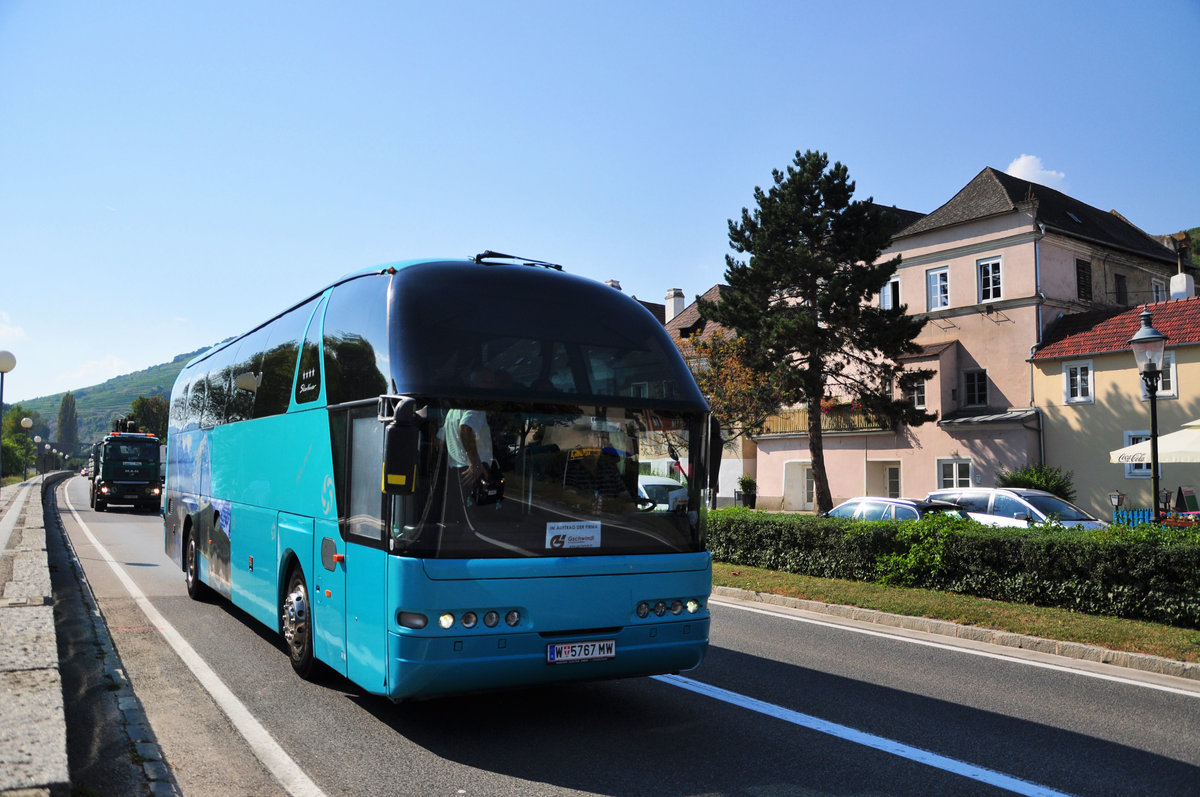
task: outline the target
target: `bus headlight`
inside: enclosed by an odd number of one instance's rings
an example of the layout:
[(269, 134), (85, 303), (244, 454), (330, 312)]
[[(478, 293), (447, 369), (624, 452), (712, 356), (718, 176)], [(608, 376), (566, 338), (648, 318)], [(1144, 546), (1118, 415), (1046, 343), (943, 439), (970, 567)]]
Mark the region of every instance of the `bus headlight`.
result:
[(695, 614), (700, 610), (701, 606), (700, 602), (694, 599), (687, 600), (686, 608), (689, 614)]
[(654, 614), (659, 617), (663, 617), (667, 609), (666, 602), (660, 600), (655, 603), (654, 608)]
[(670, 608), (670, 612), (674, 615), (678, 615), (682, 613), (683, 609), (683, 604), (681, 600), (677, 599), (671, 602)]
[(511, 628), (516, 626), (520, 623), (521, 617), (520, 612), (516, 610), (509, 610), (505, 617), (505, 621)]
[(454, 625), (455, 619), (454, 615), (450, 613), (444, 613), (439, 616), (439, 625), (444, 629), (449, 629)]
[(426, 615), (414, 612), (409, 612), (401, 610), (397, 612), (397, 623), (402, 627), (418, 630), (425, 628), (428, 622)]
[(473, 628), (476, 626), (478, 618), (475, 612), (467, 611), (462, 617), (461, 622), (464, 628)]
[(635, 611), (637, 617), (643, 619), (649, 616), (650, 610), (649, 602), (643, 601), (637, 604)]
[(496, 627), (499, 621), (499, 613), (493, 610), (488, 610), (484, 616), (484, 623), (488, 628), (492, 628)]

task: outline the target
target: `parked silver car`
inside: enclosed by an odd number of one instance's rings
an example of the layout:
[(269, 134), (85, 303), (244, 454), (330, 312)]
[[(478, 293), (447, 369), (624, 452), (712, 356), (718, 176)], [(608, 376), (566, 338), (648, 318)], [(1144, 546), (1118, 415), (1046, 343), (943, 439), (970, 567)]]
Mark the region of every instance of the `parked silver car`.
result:
[(1065, 526), (1074, 526), (1091, 529), (1107, 526), (1107, 522), (1094, 517), (1070, 503), (1046, 491), (1023, 488), (952, 488), (932, 491), (928, 494), (927, 499), (953, 502), (962, 508), (971, 518), (988, 525), (1020, 527), (1053, 519)]
[(948, 502), (898, 498), (876, 497), (860, 497), (850, 499), (838, 505), (823, 516), (830, 517), (838, 517), (862, 520), (915, 520), (929, 513), (936, 512), (946, 513), (961, 517), (965, 516), (958, 506)]

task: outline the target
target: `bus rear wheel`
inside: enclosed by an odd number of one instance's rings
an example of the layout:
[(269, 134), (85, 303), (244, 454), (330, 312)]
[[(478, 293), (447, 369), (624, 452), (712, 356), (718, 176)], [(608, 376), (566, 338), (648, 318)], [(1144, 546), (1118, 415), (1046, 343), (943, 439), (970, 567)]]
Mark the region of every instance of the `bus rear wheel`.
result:
[(188, 534), (185, 546), (185, 578), (187, 590), (189, 597), (198, 601), (204, 599), (207, 594), (207, 586), (199, 579), (199, 559), (195, 535)]
[(282, 621), (281, 626), (288, 649), (290, 661), (294, 670), (301, 678), (308, 679), (312, 677), (314, 670), (313, 639), (311, 613), (308, 594), (303, 574), (299, 567), (293, 567), (289, 572), (287, 592), (284, 596), (281, 615)]

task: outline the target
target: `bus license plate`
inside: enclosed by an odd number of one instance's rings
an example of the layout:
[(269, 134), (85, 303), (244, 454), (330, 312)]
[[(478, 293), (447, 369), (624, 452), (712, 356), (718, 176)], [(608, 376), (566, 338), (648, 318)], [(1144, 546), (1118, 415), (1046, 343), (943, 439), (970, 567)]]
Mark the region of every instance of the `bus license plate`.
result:
[(615, 657), (615, 640), (602, 640), (598, 641), (554, 644), (547, 645), (547, 662), (553, 664), (610, 659)]

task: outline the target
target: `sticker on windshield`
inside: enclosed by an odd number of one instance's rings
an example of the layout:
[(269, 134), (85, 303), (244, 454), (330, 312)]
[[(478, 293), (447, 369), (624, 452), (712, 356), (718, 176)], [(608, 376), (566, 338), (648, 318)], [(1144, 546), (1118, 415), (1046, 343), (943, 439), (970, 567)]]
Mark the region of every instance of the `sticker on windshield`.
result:
[(578, 522), (550, 522), (546, 524), (546, 549), (599, 548), (601, 544), (601, 524), (597, 522), (580, 521)]

